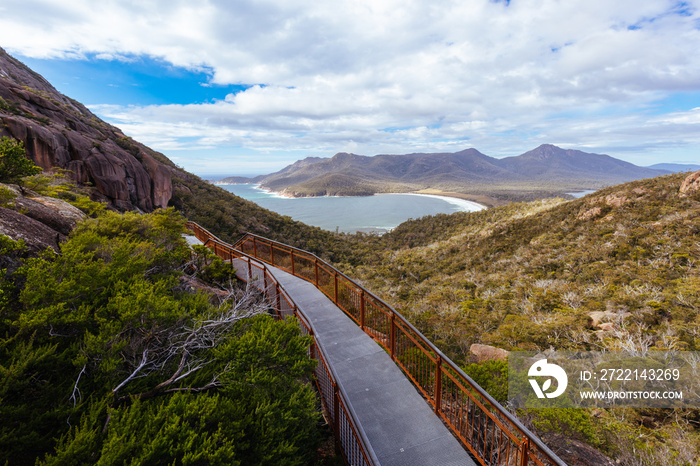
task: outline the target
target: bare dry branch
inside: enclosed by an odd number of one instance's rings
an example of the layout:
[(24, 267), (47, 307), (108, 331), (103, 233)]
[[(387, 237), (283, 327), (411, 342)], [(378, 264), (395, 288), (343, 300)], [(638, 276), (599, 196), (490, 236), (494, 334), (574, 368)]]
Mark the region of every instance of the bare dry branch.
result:
[[(82, 397), (80, 391), (78, 387), (78, 384), (82, 375), (84, 374), (87, 365), (84, 365), (79, 374), (75, 382), (72, 394), (70, 398), (68, 399), (73, 401), (73, 406), (75, 407), (78, 401), (82, 400)], [(77, 398), (76, 396), (77, 393)]]
[[(118, 392), (135, 379), (166, 371), (175, 358), (179, 359), (177, 366), (164, 380), (151, 389), (136, 395), (142, 398), (148, 398), (161, 394), (177, 391), (200, 391), (220, 387), (219, 376), (228, 371), (229, 366), (213, 377), (212, 381), (202, 387), (171, 387), (212, 362), (206, 358), (205, 351), (214, 348), (226, 339), (237, 322), (268, 311), (269, 307), (261, 293), (253, 287), (249, 286), (244, 290), (236, 289), (232, 283), (227, 291), (226, 298), (215, 312), (189, 324), (181, 323), (169, 328), (162, 329), (156, 332), (143, 330), (143, 337), (138, 345), (145, 344), (140, 361), (133, 370), (112, 392)], [(119, 399), (127, 399), (127, 394)]]

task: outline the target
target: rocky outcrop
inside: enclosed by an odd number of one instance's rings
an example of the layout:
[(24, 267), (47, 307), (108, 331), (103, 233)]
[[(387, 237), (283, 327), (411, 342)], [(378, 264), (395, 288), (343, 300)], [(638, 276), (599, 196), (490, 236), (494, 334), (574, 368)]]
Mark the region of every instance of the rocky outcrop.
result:
[(16, 241), (24, 240), (30, 254), (37, 255), (49, 247), (59, 252), (59, 243), (65, 239), (64, 235), (36, 220), (13, 210), (2, 207), (0, 207), (0, 234), (7, 236)]
[(133, 210), (150, 211), (159, 207), (167, 207), (172, 195), (172, 183), (169, 169), (165, 164), (173, 165), (163, 155), (157, 153), (125, 136), (120, 130), (99, 119), (81, 104), (62, 95), (40, 76), (0, 49), (0, 136), (7, 136), (23, 141), (28, 155), (43, 170), (59, 169), (69, 170), (75, 183), (94, 185), (94, 199), (108, 202), (119, 210)]
[(691, 174), (687, 177), (685, 179), (681, 185), (679, 191), (681, 195), (691, 195), (700, 192), (700, 170)]
[(37, 221), (45, 225), (63, 235), (68, 235), (75, 225), (75, 223), (62, 216), (52, 209), (33, 199), (21, 197), (14, 200), (15, 210), (22, 213), (28, 217)]
[(11, 190), (16, 196), (6, 205), (11, 208), (0, 207), (0, 234), (5, 235), (16, 241), (24, 240), (30, 254), (35, 255), (50, 247), (57, 251), (59, 250), (59, 245), (85, 215), (82, 211), (62, 200), (48, 197), (40, 196), (29, 191), (28, 196), (23, 196), (17, 186), (0, 184), (0, 187)]
[(482, 362), (492, 360), (506, 360), (509, 354), (509, 352), (503, 349), (494, 347), (489, 345), (479, 344), (472, 344), (470, 347), (470, 351), (476, 358), (478, 362)]
[(81, 210), (66, 202), (56, 198), (41, 196), (32, 196), (31, 200), (35, 201), (52, 210), (63, 219), (63, 221), (69, 225), (71, 230), (76, 226), (79, 221), (83, 220), (87, 216)]

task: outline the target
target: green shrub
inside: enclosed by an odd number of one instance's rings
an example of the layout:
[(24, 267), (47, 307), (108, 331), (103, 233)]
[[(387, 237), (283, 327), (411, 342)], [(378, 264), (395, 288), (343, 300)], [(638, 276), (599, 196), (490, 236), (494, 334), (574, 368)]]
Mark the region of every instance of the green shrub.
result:
[(23, 177), (34, 175), (41, 172), (41, 168), (37, 167), (31, 160), (26, 157), (24, 146), (22, 142), (3, 136), (0, 140), (0, 182), (20, 184)]

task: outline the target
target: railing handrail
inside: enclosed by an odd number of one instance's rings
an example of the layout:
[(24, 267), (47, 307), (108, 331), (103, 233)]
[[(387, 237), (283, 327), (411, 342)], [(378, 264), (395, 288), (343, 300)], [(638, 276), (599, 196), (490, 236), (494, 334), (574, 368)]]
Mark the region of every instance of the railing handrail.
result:
[[(224, 242), (207, 232), (221, 244), (233, 248), (244, 254), (239, 248), (248, 238), (258, 239), (271, 245), (275, 245), (280, 249), (284, 249), (305, 255), (327, 268), (337, 275), (342, 277), (359, 291), (378, 303), (388, 311), (404, 325), (410, 329), (430, 351), (434, 352), (441, 364), (445, 364), (462, 379), (487, 402), (490, 407), (511, 424), (515, 431), (528, 442), (535, 445), (550, 461), (559, 466), (567, 465), (536, 436), (525, 427), (522, 422), (506, 409), (471, 378), (403, 316), (390, 305), (345, 274), (311, 252), (254, 234), (247, 232), (232, 246)], [(247, 256), (259, 261), (268, 262), (265, 258), (253, 256)], [(297, 276), (313, 283), (309, 278), (298, 275)], [(512, 436), (512, 432), (506, 432), (508, 436)], [(492, 416), (486, 409), (485, 414)], [(201, 226), (196, 225), (205, 231)]]
[[(350, 421), (360, 437), (361, 445), (363, 452), (367, 454), (371, 463), (376, 465), (380, 464), (373, 449), (362, 424), (358, 422), (356, 413), (343, 386), (337, 383), (338, 377), (333, 367), (329, 364), (324, 364), (324, 366), (330, 373), (332, 379), (337, 388), (350, 417)], [(203, 242), (203, 246), (207, 247), (209, 243), (216, 243), (223, 248), (228, 250), (229, 254), (234, 252), (239, 258), (257, 263), (261, 260), (246, 253), (223, 241), (193, 221), (188, 221), (186, 227), (195, 226), (207, 234), (208, 238)], [(273, 274), (268, 271), (267, 265), (263, 261), (261, 270), (274, 285), (278, 292), (283, 292), (287, 301), (293, 308), (295, 317), (301, 320), (306, 328), (313, 329), (313, 325), (299, 309), (293, 299), (286, 291)], [(318, 344), (315, 334), (312, 330), (311, 335), (314, 341), (314, 349), (321, 354), (324, 360), (328, 362), (328, 357), (323, 347)], [(336, 417), (340, 413), (335, 413)], [(251, 276), (248, 280), (252, 280)]]

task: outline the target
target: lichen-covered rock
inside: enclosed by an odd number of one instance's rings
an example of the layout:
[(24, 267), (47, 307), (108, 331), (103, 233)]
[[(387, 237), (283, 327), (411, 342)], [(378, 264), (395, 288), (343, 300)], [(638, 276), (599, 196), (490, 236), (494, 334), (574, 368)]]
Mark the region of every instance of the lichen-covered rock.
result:
[(0, 187), (11, 190), (16, 196), (8, 203), (8, 208), (4, 208), (0, 220), (0, 233), (16, 240), (22, 239), (27, 243), (30, 254), (36, 254), (44, 250), (48, 247), (58, 250), (58, 245), (86, 215), (78, 208), (60, 199), (39, 195), (27, 189), (25, 197), (17, 185), (0, 184)]
[(149, 174), (152, 181), (152, 198), (155, 206), (163, 208), (167, 207), (168, 203), (172, 196), (173, 191), (170, 171), (163, 165), (157, 162), (154, 158), (147, 154), (143, 154), (143, 164)]
[(679, 190), (680, 194), (685, 195), (690, 195), (695, 193), (700, 192), (700, 171), (698, 171), (693, 173), (686, 177), (681, 186)]
[(5, 235), (16, 241), (24, 240), (30, 254), (38, 254), (48, 248), (59, 251), (59, 243), (65, 239), (64, 235), (44, 224), (32, 218), (10, 209), (0, 207), (0, 234)]
[(78, 222), (84, 219), (86, 215), (83, 211), (65, 201), (55, 198), (43, 196), (36, 196), (30, 198), (30, 199), (39, 203), (52, 210), (62, 217), (71, 225), (71, 229), (76, 226)]
[(494, 347), (489, 345), (479, 344), (472, 344), (470, 347), (470, 351), (476, 358), (478, 362), (482, 362), (492, 360), (505, 360), (508, 356), (509, 352), (503, 349)]
[(20, 212), (26, 216), (43, 224), (63, 235), (68, 235), (75, 225), (74, 223), (60, 215), (54, 210), (34, 200), (24, 197), (17, 197), (14, 201), (14, 210)]

